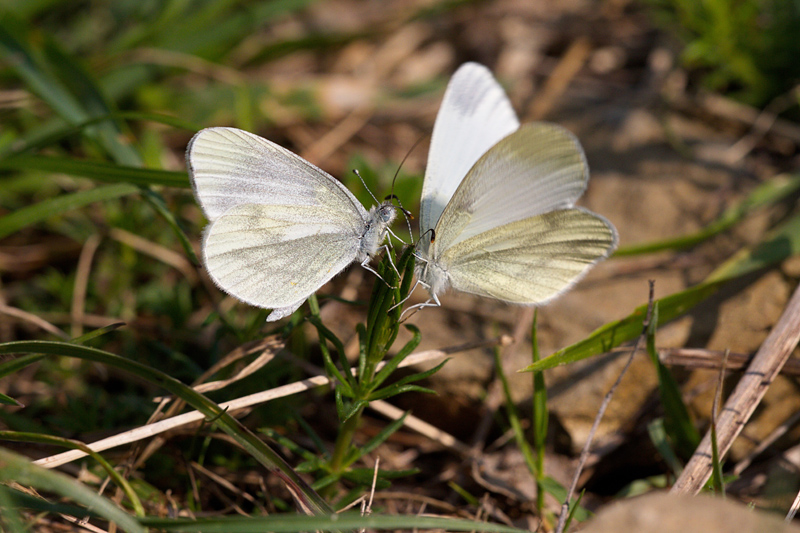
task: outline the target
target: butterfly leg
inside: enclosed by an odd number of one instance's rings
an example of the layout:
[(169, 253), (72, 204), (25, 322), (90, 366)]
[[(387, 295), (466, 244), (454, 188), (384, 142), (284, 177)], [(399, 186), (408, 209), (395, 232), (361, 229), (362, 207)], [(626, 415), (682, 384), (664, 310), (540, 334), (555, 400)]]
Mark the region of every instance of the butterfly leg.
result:
[[(378, 248), (378, 251), (385, 250), (391, 266), (399, 278), (401, 276), (393, 261), (391, 253), (390, 245), (386, 244)], [(360, 263), (362, 267), (369, 271), (373, 273), (379, 278), (389, 285), (377, 272), (368, 265), (371, 259), (372, 258), (368, 256)], [(398, 287), (393, 287), (389, 286), (392, 288), (396, 288)]]
[[(402, 321), (404, 315), (410, 311), (415, 310), (414, 313), (426, 307), (441, 307), (441, 303), (438, 298), (437, 294), (431, 294), (430, 298), (424, 302), (419, 304), (416, 304), (404, 310), (402, 314), (400, 320)], [(399, 305), (406, 301), (410, 296), (411, 292), (415, 289), (417, 285), (421, 285), (427, 289), (430, 289), (429, 285), (424, 282), (418, 279), (408, 297), (398, 304), (394, 306)]]
[(375, 270), (371, 267), (369, 265), (370, 258), (368, 257), (360, 264), (363, 268), (372, 273), (376, 276), (382, 281), (388, 285), (388, 282)]
[(390, 311), (403, 304), (409, 299), (415, 290), (417, 286), (421, 284), (422, 282), (418, 280), (417, 280), (414, 285), (410, 290), (407, 296), (402, 300), (391, 307), (390, 307), (388, 311)]
[[(398, 288), (392, 286), (375, 270), (369, 266), (370, 257), (367, 257), (360, 263), (362, 267), (376, 275), (380, 279), (388, 286), (393, 289)], [(390, 265), (400, 278), (400, 274), (393, 262), (390, 251), (389, 245), (384, 245), (379, 249), (385, 249), (387, 253), (387, 257), (389, 258)]]
[(391, 266), (400, 279), (401, 275), (396, 266), (392, 258), (391, 249), (390, 244), (386, 244), (381, 247), (381, 248), (385, 250)]
[(407, 246), (408, 244), (396, 235), (391, 229), (387, 228), (386, 230), (389, 234), (402, 243), (402, 244)]

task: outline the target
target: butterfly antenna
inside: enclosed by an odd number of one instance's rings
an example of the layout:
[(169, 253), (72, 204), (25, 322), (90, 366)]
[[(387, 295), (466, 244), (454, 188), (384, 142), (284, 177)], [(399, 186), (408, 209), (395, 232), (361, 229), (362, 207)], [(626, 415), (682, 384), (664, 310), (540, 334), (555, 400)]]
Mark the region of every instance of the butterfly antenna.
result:
[(414, 218), (411, 212), (403, 207), (399, 198), (396, 195), (392, 194), (385, 198), (385, 200), (396, 200), (398, 205), (397, 207), (401, 212), (406, 220), (410, 238), (410, 242), (414, 242), (412, 230), (410, 220)]
[(392, 180), (392, 184), (391, 188), (392, 196), (394, 196), (394, 186), (397, 178), (402, 167), (406, 161), (413, 151), (419, 144), (428, 134), (424, 134), (419, 137), (408, 151), (400, 163), (394, 175)]
[(358, 177), (364, 187), (373, 199), (374, 200), (376, 204), (381, 204), (380, 203), (369, 188), (362, 177), (360, 173), (357, 169), (352, 169), (353, 173)]
[(430, 234), (430, 244), (434, 243), (436, 237), (436, 233), (434, 228), (430, 228), (424, 233), (420, 235), (420, 239), (416, 242), (417, 247), (418, 246), (420, 241), (428, 234)]
[(413, 234), (410, 221), (413, 217), (410, 211), (404, 208), (399, 198), (394, 193), (395, 184), (401, 169), (404, 164), (413, 151), (428, 134), (424, 134), (419, 137), (408, 151), (398, 166), (392, 180), (391, 189), (391, 194), (384, 199), (389, 200), (393, 199), (397, 201), (398, 206), (403, 215), (406, 220), (410, 238), (410, 242), (414, 242)]

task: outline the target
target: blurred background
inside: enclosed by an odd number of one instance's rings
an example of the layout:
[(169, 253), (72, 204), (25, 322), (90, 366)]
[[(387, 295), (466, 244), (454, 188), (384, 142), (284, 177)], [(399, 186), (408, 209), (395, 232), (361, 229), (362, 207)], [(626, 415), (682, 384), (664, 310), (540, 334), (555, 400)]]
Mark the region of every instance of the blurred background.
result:
[[(800, 135), (800, 4), (792, 0), (567, 0), (363, 0), (124, 0), (106, 1), (4, 0), (0, 13), (0, 341), (74, 338), (121, 321), (125, 326), (88, 344), (145, 363), (190, 384), (233, 350), (285, 327), (264, 324), (266, 313), (223, 297), (196, 262), (204, 222), (185, 175), (184, 150), (193, 133), (207, 126), (236, 126), (279, 143), (339, 178), (367, 207), (375, 202), (350, 170), (358, 169), (377, 198), (393, 193), (416, 215), (432, 125), (448, 78), (463, 61), (477, 61), (489, 67), (506, 89), (522, 121), (552, 120), (575, 132), (586, 150), (592, 176), (582, 204), (612, 221), (620, 233), (622, 253), (598, 266), (576, 289), (538, 312), (539, 344), (543, 356), (577, 342), (602, 325), (625, 317), (647, 301), (647, 279), (655, 279), (658, 299), (698, 285), (738, 253), (769, 244), (778, 231), (787, 244), (757, 263), (658, 331), (658, 348), (688, 347), (753, 353), (778, 319), (800, 275), (794, 224)], [(406, 394), (395, 403), (465, 442), (484, 442), (492, 470), (479, 477), (441, 444), (402, 429), (378, 453), (388, 468), (420, 470), (395, 482), (392, 490), (428, 496), (474, 511), (484, 494), (510, 523), (530, 512), (530, 480), (519, 477), (522, 460), (495, 411), (502, 403), (490, 348), (459, 353), (428, 384), (438, 395)], [(146, 423), (159, 389), (99, 364), (52, 357), (0, 380), (0, 392), (26, 405), (0, 408), (0, 428), (92, 440)], [(135, 477), (148, 488), (153, 509), (178, 508), (222, 512), (234, 505), (280, 510), (279, 497), (255, 505), (241, 494), (267, 492), (250, 458), (218, 440), (205, 440), (195, 427), (174, 434), (137, 464)], [(602, 424), (595, 453), (581, 483), (588, 489), (583, 504), (594, 510), (612, 498), (668, 484), (675, 475), (648, 433), (646, 424), (661, 415), (651, 361), (638, 357)], [(515, 372), (531, 363), (530, 311), (456, 294), (447, 294), (442, 308), (424, 310), (410, 320), (422, 329), (424, 350), (515, 333), (519, 341), (503, 350), (502, 361), (524, 418), (530, 414), (531, 376)], [(617, 351), (547, 372), (551, 426), (548, 443), (548, 474), (566, 485), (574, 455), (584, 442), (601, 398), (625, 363)], [(742, 499), (785, 511), (799, 486), (796, 416), (730, 489)], [(305, 442), (304, 425), (309, 425), (327, 442), (337, 434), (333, 396), (312, 392), (256, 407), (243, 419), (250, 428), (266, 428)], [(323, 289), (323, 321), (355, 351), (355, 324), (364, 320), (364, 308), (340, 300), (366, 300), (373, 280), (362, 268), (351, 268)], [(800, 408), (796, 377), (784, 376), (777, 381), (728, 459), (739, 463)], [(295, 360), (280, 359), (210, 396), (219, 402), (307, 377), (309, 370)], [(679, 365), (672, 367), (698, 429), (707, 427), (718, 372)], [(287, 341), (288, 352), (319, 365), (315, 334), (297, 327)], [(205, 464), (242, 491), (230, 493), (209, 480), (198, 489), (191, 464), (202, 454)], [(385, 418), (370, 414), (361, 430), (366, 439), (387, 425)], [(119, 461), (141, 452), (125, 448), (109, 452)], [(23, 452), (36, 458), (53, 452), (26, 445)], [(398, 509), (418, 510), (399, 497)], [(476, 498), (474, 502), (453, 488), (454, 483)], [(772, 190), (766, 201), (751, 193)], [(424, 301), (423, 290), (410, 303)]]

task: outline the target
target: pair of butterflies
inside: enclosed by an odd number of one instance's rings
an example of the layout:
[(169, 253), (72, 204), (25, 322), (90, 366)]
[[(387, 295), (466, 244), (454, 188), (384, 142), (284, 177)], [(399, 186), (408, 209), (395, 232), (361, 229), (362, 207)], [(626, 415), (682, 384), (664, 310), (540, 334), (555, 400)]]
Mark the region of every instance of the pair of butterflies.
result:
[[(605, 218), (574, 205), (588, 183), (588, 167), (580, 143), (571, 133), (554, 124), (532, 123), (521, 126), (504, 91), (486, 67), (469, 62), (458, 69), (448, 84), (433, 130), (421, 200), (420, 229), (422, 237), (417, 250), (416, 275), (438, 305), (439, 295), (449, 288), (517, 304), (542, 304), (565, 291), (617, 246), (616, 230)], [(387, 202), (366, 211), (350, 191), (327, 173), (289, 151), (261, 137), (233, 128), (208, 128), (197, 133), (187, 148), (187, 164), (195, 196), (210, 222), (203, 241), (203, 259), (210, 276), (222, 290), (251, 305), (273, 310), (266, 320), (274, 321), (292, 314), (312, 294), (355, 260), (365, 266), (382, 246), (395, 215), (395, 207)]]

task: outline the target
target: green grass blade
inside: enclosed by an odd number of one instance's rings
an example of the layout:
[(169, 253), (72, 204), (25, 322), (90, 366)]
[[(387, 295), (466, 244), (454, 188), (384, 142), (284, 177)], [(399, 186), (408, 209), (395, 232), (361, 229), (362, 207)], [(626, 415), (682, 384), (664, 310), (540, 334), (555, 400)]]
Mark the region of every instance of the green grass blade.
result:
[[(44, 54), (38, 56), (24, 44), (19, 34), (24, 33), (21, 22), (12, 30), (13, 21), (7, 17), (0, 19), (0, 54), (4, 55), (19, 77), (61, 117), (67, 122), (73, 125), (84, 122), (98, 115), (110, 115), (112, 111), (98, 86), (91, 77), (73, 57), (63, 51), (59, 45), (50, 39), (45, 39)], [(100, 144), (118, 163), (134, 166), (141, 165), (141, 157), (133, 147), (121, 141), (121, 131), (113, 122), (105, 121), (85, 129), (85, 133)]]
[[(548, 401), (544, 373), (535, 371), (532, 375), (533, 386), (532, 401), (532, 417), (533, 445), (536, 455), (535, 460), (536, 468), (537, 500), (536, 505), (540, 517), (545, 510), (544, 489), (543, 485), (546, 444), (549, 416), (547, 401)], [(532, 358), (532, 363), (535, 363), (541, 359), (538, 342), (538, 310), (534, 310), (534, 314), (531, 328)]]
[(711, 477), (709, 481), (713, 489), (714, 493), (720, 495), (724, 498), (725, 494), (725, 482), (722, 470), (722, 458), (719, 450), (717, 432), (717, 422), (719, 419), (720, 406), (722, 405), (722, 393), (724, 386), (725, 371), (729, 353), (727, 349), (722, 361), (722, 365), (718, 375), (718, 380), (712, 407), (710, 426), (710, 436), (712, 468)]
[(99, 495), (76, 480), (58, 472), (34, 465), (26, 458), (0, 447), (0, 481), (9, 482), (14, 482), (34, 487), (39, 490), (53, 492), (59, 494), (83, 505), (97, 514), (115, 523), (126, 531), (138, 533), (146, 533), (147, 529), (134, 518), (108, 499)]
[(514, 405), (508, 380), (503, 370), (502, 362), (499, 349), (495, 346), (494, 351), (495, 366), (502, 388), (504, 395), (504, 404), (509, 423), (512, 429), (515, 440), (518, 447), (522, 453), (529, 471), (533, 478), (539, 478), (539, 470), (531, 447), (527, 440), (515, 405)]
[[(773, 265), (793, 255), (800, 253), (800, 215), (795, 215), (770, 232), (760, 244), (752, 249), (742, 249), (708, 276), (705, 281), (693, 287), (658, 300), (662, 324), (668, 322), (682, 315), (715, 292), (726, 281)], [(642, 305), (626, 318), (609, 323), (596, 330), (589, 337), (521, 370), (522, 371), (539, 371), (561, 365), (575, 362), (609, 350), (638, 336), (647, 305)]]
[(6, 14), (0, 20), (0, 53), (20, 78), (24, 80), (30, 89), (49, 105), (68, 122), (73, 124), (85, 121), (88, 117), (78, 101), (71, 95), (67, 89), (44, 65), (40, 58), (35, 57), (32, 51), (23, 44), (23, 40), (18, 33), (22, 33), (19, 23)]
[(137, 187), (127, 184), (117, 184), (64, 195), (49, 199), (21, 209), (0, 218), (0, 238), (5, 237), (25, 227), (42, 221), (52, 216), (61, 214), (90, 204), (95, 202), (108, 200), (140, 192)]
[(84, 344), (90, 340), (104, 335), (111, 332), (115, 331), (120, 328), (125, 326), (125, 322), (116, 322), (108, 325), (91, 331), (84, 334), (78, 337), (71, 339), (71, 342), (78, 344)]
[(363, 446), (353, 447), (344, 464), (345, 467), (348, 467), (365, 455), (369, 454), (385, 441), (393, 434), (402, 427), (409, 412), (405, 412), (403, 415), (389, 424), (380, 431)]
[(114, 183), (122, 182), (144, 186), (159, 185), (180, 188), (190, 188), (187, 172), (173, 171), (125, 166), (103, 161), (85, 160), (63, 157), (25, 154), (21, 154), (4, 159), (0, 159), (0, 169), (38, 171), (64, 174), (92, 179), (96, 181)]
[(399, 393), (397, 391), (407, 384), (426, 379), (440, 370), (450, 359), (446, 359), (429, 370), (423, 371), (406, 376), (390, 384), (383, 388), (373, 391), (369, 397), (370, 400), (377, 399), (385, 399)]
[(9, 405), (14, 406), (23, 407), (25, 406), (18, 401), (5, 394), (1, 393), (0, 394), (0, 404), (5, 405)]
[(649, 438), (662, 458), (667, 464), (677, 478), (683, 470), (683, 466), (671, 446), (665, 428), (664, 419), (660, 418), (650, 422), (647, 427)]
[(53, 145), (66, 138), (79, 134), (86, 128), (108, 120), (121, 120), (154, 122), (189, 131), (198, 131), (202, 127), (178, 118), (156, 113), (132, 112), (115, 112), (108, 115), (94, 117), (78, 124), (65, 126), (63, 122), (59, 125), (54, 124), (50, 127), (44, 127), (31, 133), (23, 133), (19, 139), (0, 152), (0, 160), (17, 155), (30, 152)]
[[(72, 516), (91, 517), (97, 517), (98, 515), (90, 510), (76, 505), (61, 503), (55, 503), (2, 485), (0, 485), (0, 491), (6, 491), (10, 508), (28, 509), (53, 514), (64, 514)], [(28, 531), (23, 528), (9, 528), (10, 531), (17, 532)], [(0, 512), (6, 510), (4, 506), (0, 503)]]
[(694, 425), (687, 408), (683, 400), (680, 388), (669, 370), (659, 359), (655, 342), (655, 333), (658, 326), (659, 316), (659, 303), (655, 302), (653, 309), (653, 313), (647, 332), (647, 350), (658, 375), (659, 391), (664, 412), (664, 419), (663, 426), (679, 454), (686, 459), (690, 457), (700, 442), (700, 434)]
[(0, 354), (34, 353), (72, 357), (106, 364), (129, 372), (155, 385), (165, 389), (205, 415), (208, 419), (212, 420), (258, 461), (281, 478), (303, 507), (317, 514), (331, 513), (331, 509), (326, 502), (307, 485), (282, 458), (265, 443), (209, 399), (181, 382), (153, 368), (102, 350), (67, 343), (46, 341), (18, 341), (0, 344)]
[(800, 215), (794, 215), (769, 233), (766, 239), (753, 249), (743, 249), (717, 268), (705, 281), (725, 280), (744, 275), (770, 266), (800, 252)]
[(23, 494), (0, 484), (0, 523), (5, 524), (9, 531), (20, 532), (27, 531), (17, 510), (22, 505), (18, 505), (17, 497)]
[[(550, 356), (528, 366), (521, 370), (536, 372), (554, 367), (579, 361), (597, 354), (604, 353), (621, 344), (634, 339), (641, 334), (642, 325), (647, 309), (647, 304), (639, 307), (630, 315), (623, 319), (611, 322), (599, 328), (583, 340), (556, 352)], [(662, 323), (675, 319), (685, 313), (712, 294), (717, 290), (719, 283), (704, 283), (658, 300)]]
[[(567, 495), (567, 488), (562, 485), (557, 481), (549, 476), (545, 476), (541, 481), (542, 485), (547, 492), (555, 497), (557, 501), (563, 502)], [(570, 502), (571, 513), (574, 513), (574, 518), (582, 522), (588, 519), (592, 514), (585, 508), (579, 505), (580, 499), (580, 494), (577, 499), (573, 497)]]
[(130, 484), (120, 473), (115, 470), (113, 466), (100, 455), (81, 442), (69, 439), (36, 433), (28, 433), (12, 431), (0, 431), (0, 440), (4, 440), (16, 442), (30, 442), (42, 444), (56, 445), (73, 449), (79, 449), (97, 461), (106, 472), (113, 480), (125, 493), (138, 516), (144, 516), (145, 512), (141, 502), (136, 493)]
[(384, 365), (376, 374), (370, 385), (374, 388), (378, 387), (394, 372), (402, 361), (418, 346), (421, 341), (421, 334), (418, 328), (410, 323), (404, 326), (413, 335), (412, 339), (405, 344), (403, 348)]
[[(114, 110), (105, 97), (97, 84), (79, 61), (70, 54), (63, 50), (59, 44), (49, 38), (45, 39), (44, 54), (52, 70), (76, 98), (87, 118), (112, 115)], [(135, 147), (122, 141), (125, 136), (118, 124), (110, 120), (105, 120), (95, 125), (87, 127), (84, 131), (86, 135), (98, 142), (114, 161), (120, 164), (131, 166), (138, 166), (142, 165), (142, 159)]]
[(167, 223), (173, 231), (184, 250), (184, 252), (194, 265), (199, 265), (200, 262), (196, 255), (191, 242), (176, 218), (174, 213), (168, 208), (162, 195), (155, 191), (147, 189), (143, 189), (143, 197), (148, 203)]
[(357, 512), (350, 512), (316, 517), (284, 514), (265, 517), (249, 517), (211, 518), (193, 520), (181, 519), (148, 518), (141, 520), (143, 524), (168, 531), (187, 531), (207, 533), (262, 533), (266, 531), (277, 533), (296, 533), (300, 531), (363, 530), (377, 529), (381, 530), (390, 529), (404, 530), (421, 529), (436, 529), (446, 531), (465, 531), (511, 533), (527, 533), (527, 530), (479, 521), (428, 516), (410, 515), (391, 515), (374, 514), (362, 516)]
[(764, 206), (775, 204), (800, 189), (800, 174), (793, 175), (782, 175), (775, 177), (755, 188), (746, 198), (725, 210), (720, 217), (696, 233), (662, 241), (620, 247), (614, 254), (615, 257), (635, 255), (650, 253), (666, 250), (678, 250), (688, 248), (697, 244), (734, 226), (752, 212)]
[(715, 421), (712, 421), (710, 429), (712, 460), (712, 473), (710, 481), (713, 488), (714, 493), (724, 497), (725, 493), (724, 480), (722, 469), (722, 463), (719, 451)]
[(39, 354), (31, 354), (29, 355), (17, 357), (0, 363), (0, 378), (1, 378), (14, 373), (44, 358), (46, 356)]
[(571, 524), (573, 519), (581, 520), (577, 516), (577, 511), (580, 507), (580, 503), (586, 490), (582, 490), (574, 504), (570, 506), (570, 510), (566, 521), (565, 522), (564, 531), (568, 530)]

